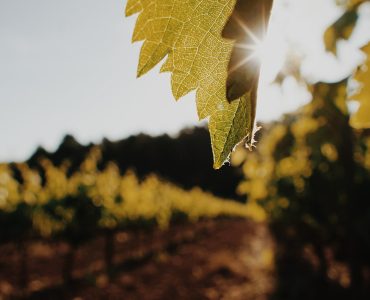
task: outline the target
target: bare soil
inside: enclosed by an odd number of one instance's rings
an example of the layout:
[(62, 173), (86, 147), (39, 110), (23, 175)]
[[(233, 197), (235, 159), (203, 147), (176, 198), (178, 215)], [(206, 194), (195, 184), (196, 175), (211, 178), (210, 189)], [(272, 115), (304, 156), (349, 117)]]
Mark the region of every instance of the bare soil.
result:
[[(122, 231), (114, 234), (114, 253), (111, 264), (107, 270), (105, 235), (102, 235), (76, 249), (71, 271), (71, 281), (67, 283), (63, 280), (63, 271), (70, 248), (64, 241), (33, 241), (26, 244), (27, 251), (20, 251), (19, 245), (9, 244), (0, 246), (0, 299), (138, 299), (143, 300), (202, 299), (267, 300), (274, 289), (275, 282), (274, 257), (274, 244), (266, 224), (239, 219), (231, 220), (201, 221), (197, 223), (178, 224), (165, 231), (156, 230), (144, 231)], [(26, 266), (21, 264), (26, 260)]]

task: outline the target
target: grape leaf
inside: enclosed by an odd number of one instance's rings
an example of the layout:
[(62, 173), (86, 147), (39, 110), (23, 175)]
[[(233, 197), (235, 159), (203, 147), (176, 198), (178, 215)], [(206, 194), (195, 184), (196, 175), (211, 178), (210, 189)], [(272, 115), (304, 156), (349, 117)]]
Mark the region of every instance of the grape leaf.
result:
[(260, 67), (260, 63), (259, 59), (253, 59), (256, 49), (263, 41), (269, 19), (273, 1), (271, 0), (238, 0), (234, 10), (223, 30), (222, 36), (235, 41), (228, 66), (227, 89), (227, 97), (229, 101), (239, 98), (252, 89), (258, 82)]
[(365, 64), (358, 69), (355, 74), (354, 79), (360, 83), (361, 87), (360, 91), (356, 95), (352, 96), (353, 100), (358, 101), (360, 105), (357, 111), (351, 118), (350, 122), (353, 127), (358, 128), (370, 128), (370, 43), (363, 47), (362, 49), (367, 56)]
[[(246, 142), (251, 144), (253, 139), (256, 93), (252, 91), (256, 84), (231, 103), (227, 99), (226, 83), (228, 74), (228, 65), (234, 44), (233, 40), (228, 40), (222, 37), (222, 32), (236, 4), (236, 0), (128, 0), (126, 11), (127, 16), (139, 13), (133, 35), (133, 41), (144, 41), (141, 50), (137, 74), (139, 76), (144, 74), (166, 57), (165, 61), (161, 68), (161, 72), (171, 72), (171, 86), (174, 97), (178, 99), (191, 91), (196, 89), (197, 109), (199, 119), (209, 118), (209, 124), (214, 160), (214, 168), (220, 168), (228, 158), (231, 151), (244, 137), (248, 136)], [(250, 0), (247, 2), (252, 3), (261, 0)]]

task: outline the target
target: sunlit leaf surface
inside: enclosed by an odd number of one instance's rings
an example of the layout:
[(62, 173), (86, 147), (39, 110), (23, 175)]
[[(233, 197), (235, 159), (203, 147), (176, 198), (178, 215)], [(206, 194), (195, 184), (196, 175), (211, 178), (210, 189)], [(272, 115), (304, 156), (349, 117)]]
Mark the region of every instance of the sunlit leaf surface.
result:
[[(235, 0), (206, 0), (202, 1), (186, 0), (129, 0), (126, 9), (126, 16), (139, 13), (133, 36), (133, 41), (144, 41), (140, 55), (138, 70), (138, 76), (145, 74), (164, 58), (167, 57), (161, 69), (162, 72), (171, 72), (172, 76), (171, 81), (173, 96), (178, 99), (191, 91), (196, 89), (197, 108), (199, 119), (210, 118), (210, 132), (214, 157), (214, 167), (219, 169), (228, 158), (235, 145), (248, 136), (247, 143), (252, 142), (255, 110), (256, 93), (251, 91), (257, 82), (244, 91), (230, 104), (227, 99), (226, 83), (230, 58), (234, 42), (221, 36), (225, 25), (231, 15), (236, 2)], [(248, 1), (253, 5), (254, 1)], [(252, 5), (251, 10), (256, 6)]]

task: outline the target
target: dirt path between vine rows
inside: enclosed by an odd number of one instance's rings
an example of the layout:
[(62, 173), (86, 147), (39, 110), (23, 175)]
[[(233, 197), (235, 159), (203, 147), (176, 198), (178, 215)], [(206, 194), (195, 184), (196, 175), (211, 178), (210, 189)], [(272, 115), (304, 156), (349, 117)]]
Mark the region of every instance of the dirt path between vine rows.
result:
[[(106, 272), (93, 272), (88, 276), (82, 270), (84, 265), (97, 270), (103, 265), (103, 240), (97, 239), (78, 250), (74, 276), (79, 279), (69, 285), (58, 284), (45, 288), (34, 289), (37, 285), (42, 286), (42, 281), (51, 280), (58, 270), (58, 256), (62, 251), (59, 246), (31, 245), (30, 262), (31, 276), (28, 295), (29, 299), (118, 299), (163, 300), (184, 299), (266, 300), (274, 288), (274, 267), (273, 254), (274, 246), (266, 225), (244, 220), (218, 220), (176, 227), (165, 233), (158, 230), (149, 234), (138, 234), (134, 236), (120, 233), (116, 235), (115, 263), (116, 267), (110, 279)], [(11, 282), (12, 275), (9, 269), (6, 275), (0, 267), (0, 293), (7, 286), (9, 296), (13, 298), (10, 291), (15, 290)], [(42, 247), (49, 247), (48, 257), (43, 260), (43, 264), (35, 262), (32, 252), (40, 254)], [(0, 249), (0, 266), (7, 259), (4, 251)], [(7, 295), (3, 293), (3, 299), (7, 299)], [(81, 277), (78, 273), (85, 274)]]

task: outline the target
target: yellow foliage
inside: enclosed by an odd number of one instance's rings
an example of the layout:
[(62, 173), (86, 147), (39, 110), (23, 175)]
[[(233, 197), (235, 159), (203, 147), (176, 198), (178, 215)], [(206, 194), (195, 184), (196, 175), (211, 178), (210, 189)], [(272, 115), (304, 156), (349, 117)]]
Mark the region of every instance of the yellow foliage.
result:
[(326, 143), (321, 146), (321, 151), (324, 156), (328, 158), (328, 160), (333, 162), (337, 160), (338, 158), (338, 153), (336, 148), (333, 144), (329, 143)]
[(43, 189), (43, 193), (44, 203), (51, 199), (61, 199), (68, 194), (68, 181), (67, 176), (63, 167), (57, 169), (51, 162), (47, 160), (43, 160), (41, 163), (45, 171), (46, 180), (46, 184)]
[(281, 124), (277, 124), (277, 125), (273, 127), (269, 133), (269, 137), (270, 138), (261, 140), (258, 150), (260, 151), (263, 156), (267, 157), (271, 156), (271, 155), (274, 150), (276, 145), (287, 132), (287, 129), (285, 125)]
[(352, 6), (348, 7), (348, 9), (332, 26), (328, 27), (324, 34), (324, 39), (326, 50), (332, 52), (336, 55), (337, 47), (336, 48), (338, 39), (348, 40), (352, 34), (358, 17), (357, 12), (357, 4)]
[(361, 84), (361, 88), (358, 94), (354, 95), (353, 99), (359, 102), (359, 108), (357, 112), (352, 116), (350, 122), (353, 127), (358, 128), (370, 128), (370, 43), (362, 49), (367, 56), (365, 64), (357, 70), (354, 78)]
[(28, 165), (24, 163), (20, 164), (18, 164), (18, 167), (22, 175), (24, 182), (21, 187), (21, 190), (22, 200), (28, 204), (32, 205), (37, 203), (39, 199), (40, 200), (43, 201), (43, 197), (38, 198), (38, 196), (42, 190), (41, 182), (41, 178), (39, 174), (34, 170), (30, 169)]
[[(46, 237), (62, 231), (73, 220), (75, 213), (73, 202), (65, 207), (63, 200), (67, 198), (79, 202), (78, 194), (91, 200), (92, 205), (100, 208), (102, 213), (97, 225), (106, 228), (114, 228), (126, 222), (153, 221), (161, 228), (166, 228), (177, 214), (181, 214), (191, 221), (195, 221), (201, 218), (216, 218), (221, 216), (249, 218), (260, 221), (265, 219), (264, 211), (256, 205), (249, 204), (247, 205), (226, 199), (221, 199), (203, 191), (199, 188), (194, 188), (188, 192), (170, 183), (163, 181), (155, 175), (151, 175), (141, 182), (131, 170), (121, 177), (118, 167), (113, 163), (109, 163), (104, 170), (100, 171), (97, 167), (101, 154), (99, 149), (93, 148), (79, 169), (68, 178), (66, 164), (56, 168), (49, 160), (42, 160), (41, 164), (45, 172), (45, 182), (42, 184), (40, 175), (26, 164), (18, 164), (18, 168), (21, 172), (23, 180), (22, 185), (15, 180), (7, 164), (0, 165), (0, 210), (7, 212), (13, 210), (23, 202), (29, 206), (32, 219), (33, 229), (41, 235)], [(48, 210), (43, 208), (53, 200), (53, 204)], [(52, 213), (48, 212), (52, 206)]]
[(277, 204), (283, 208), (287, 208), (288, 207), (290, 203), (288, 199), (284, 197), (282, 197), (277, 200)]
[(305, 138), (308, 133), (315, 132), (320, 126), (319, 121), (309, 116), (301, 116), (297, 121), (292, 124), (291, 129), (292, 132), (294, 136), (297, 140), (301, 140)]
[(8, 211), (13, 210), (17, 204), (21, 201), (20, 190), (20, 186), (18, 182), (13, 178), (13, 174), (9, 168), (6, 164), (0, 164), (0, 209)]
[[(139, 219), (149, 220), (154, 219), (161, 228), (166, 228), (169, 224), (174, 213), (183, 213), (190, 220), (195, 221), (201, 218), (214, 218), (220, 216), (246, 217), (261, 220), (260, 212), (247, 207), (245, 205), (228, 200), (218, 198), (197, 188), (187, 191), (183, 190), (175, 185), (161, 181), (157, 176), (153, 175), (150, 176), (140, 183), (134, 174), (130, 171), (122, 177), (121, 182), (119, 195), (123, 201), (113, 203), (104, 201), (102, 205), (109, 211), (107, 218), (114, 218), (118, 220), (123, 218), (133, 221)], [(102, 224), (106, 224), (106, 220), (102, 220)]]

